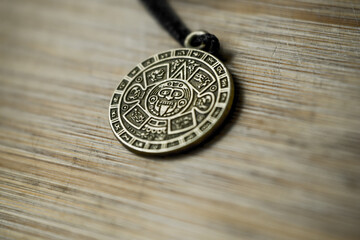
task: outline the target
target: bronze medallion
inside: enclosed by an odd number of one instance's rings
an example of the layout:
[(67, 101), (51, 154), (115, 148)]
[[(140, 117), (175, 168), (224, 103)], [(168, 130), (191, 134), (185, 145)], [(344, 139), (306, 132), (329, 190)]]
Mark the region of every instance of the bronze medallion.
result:
[(111, 99), (109, 113), (110, 124), (115, 135), (126, 147), (139, 153), (158, 154), (166, 154), (181, 151), (200, 142), (218, 127), (227, 115), (231, 107), (234, 91), (231, 76), (226, 68), (217, 58), (210, 54), (200, 50), (188, 48), (182, 48), (164, 52), (153, 56), (138, 65), (120, 82)]

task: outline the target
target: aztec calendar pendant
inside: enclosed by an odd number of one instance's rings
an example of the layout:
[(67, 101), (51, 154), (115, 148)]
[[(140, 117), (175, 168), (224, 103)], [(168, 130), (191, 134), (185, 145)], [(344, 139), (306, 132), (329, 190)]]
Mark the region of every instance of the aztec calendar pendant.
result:
[(157, 154), (166, 154), (180, 151), (195, 145), (208, 136), (218, 127), (225, 118), (231, 108), (234, 92), (231, 76), (223, 64), (215, 57), (207, 52), (190, 48), (181, 48), (154, 55), (137, 66), (126, 76), (122, 80), (112, 96), (109, 111), (109, 117), (111, 128), (118, 139), (128, 148), (138, 153)]

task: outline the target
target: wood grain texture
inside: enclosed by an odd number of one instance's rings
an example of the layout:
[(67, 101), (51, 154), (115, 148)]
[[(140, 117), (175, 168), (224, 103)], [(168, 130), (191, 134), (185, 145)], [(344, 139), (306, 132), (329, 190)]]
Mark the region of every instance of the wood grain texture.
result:
[(155, 53), (178, 47), (177, 43), (160, 28), (136, 0), (0, 0), (0, 239), (257, 239), (315, 239), (360, 239), (360, 5), (358, 1), (303, 0), (293, 1), (278, 0), (208, 1), (193, 0), (171, 1), (174, 7), (191, 29), (204, 29), (217, 35), (220, 39), (226, 64), (232, 73), (237, 91), (236, 106), (227, 122), (217, 136), (191, 152), (167, 158), (149, 158), (136, 155), (125, 149), (116, 139), (110, 129), (108, 121), (108, 105), (112, 92), (122, 78), (138, 63)]

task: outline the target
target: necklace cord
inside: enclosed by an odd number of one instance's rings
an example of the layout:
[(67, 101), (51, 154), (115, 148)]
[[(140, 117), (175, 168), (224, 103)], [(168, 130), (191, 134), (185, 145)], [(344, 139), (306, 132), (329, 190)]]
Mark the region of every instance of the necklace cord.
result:
[[(186, 38), (191, 32), (181, 20), (171, 7), (166, 0), (140, 0), (143, 4), (148, 10), (156, 19), (163, 28), (178, 42), (183, 46)], [(195, 47), (203, 45), (202, 50), (209, 52), (211, 54), (216, 55), (220, 48), (220, 44), (218, 39), (215, 35), (205, 32), (203, 34), (199, 34), (195, 35), (191, 38), (191, 46)]]

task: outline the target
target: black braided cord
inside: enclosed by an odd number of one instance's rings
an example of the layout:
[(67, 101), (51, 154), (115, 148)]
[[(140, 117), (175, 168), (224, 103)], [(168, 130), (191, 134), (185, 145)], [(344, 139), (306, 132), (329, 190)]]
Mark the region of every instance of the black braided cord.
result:
[[(184, 47), (184, 41), (190, 31), (173, 10), (166, 0), (140, 0), (152, 14), (157, 20), (162, 27), (178, 42)], [(191, 45), (194, 46), (200, 46), (201, 44), (205, 44), (205, 46), (202, 50), (206, 51), (212, 54), (216, 55), (220, 49), (220, 45), (219, 41), (215, 35), (208, 33), (200, 35), (196, 35), (192, 38)]]

